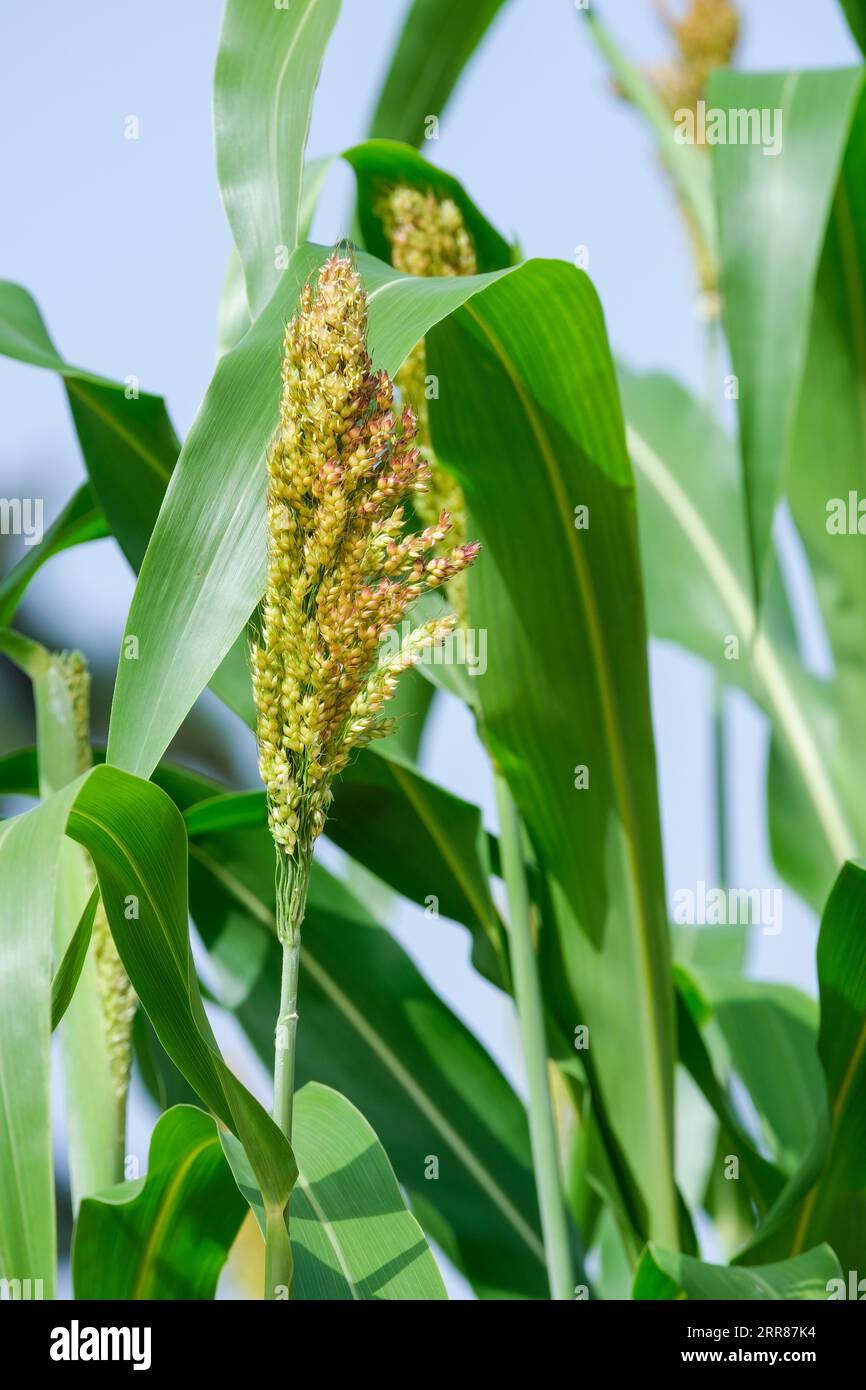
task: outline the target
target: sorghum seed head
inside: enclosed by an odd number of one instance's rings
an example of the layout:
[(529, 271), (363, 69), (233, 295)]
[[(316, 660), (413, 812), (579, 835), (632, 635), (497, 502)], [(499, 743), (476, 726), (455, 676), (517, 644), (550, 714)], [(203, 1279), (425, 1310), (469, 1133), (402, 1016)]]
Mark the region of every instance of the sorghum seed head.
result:
[[(417, 425), (412, 410), (395, 411), (393, 384), (385, 372), (375, 373), (366, 346), (367, 300), (353, 260), (335, 251), (322, 268), (315, 286), (304, 287), (298, 311), (285, 328), (279, 425), (267, 451), (267, 577), (261, 617), (261, 638), (251, 650), (260, 771), (267, 793), (270, 827), (278, 848), (300, 862), (307, 861), (326, 821), (333, 777), (343, 769), (353, 748), (390, 731), (380, 711), (394, 692), (400, 672), (446, 632), (441, 624), (418, 629), (395, 662), (377, 665), (379, 644), (421, 594), (437, 587), (474, 561), (478, 547), (461, 545), (451, 551), (440, 568), (430, 568), (434, 538), (402, 535), (404, 499), (426, 485), (430, 467), (414, 443)], [(436, 540), (448, 525), (441, 518)]]

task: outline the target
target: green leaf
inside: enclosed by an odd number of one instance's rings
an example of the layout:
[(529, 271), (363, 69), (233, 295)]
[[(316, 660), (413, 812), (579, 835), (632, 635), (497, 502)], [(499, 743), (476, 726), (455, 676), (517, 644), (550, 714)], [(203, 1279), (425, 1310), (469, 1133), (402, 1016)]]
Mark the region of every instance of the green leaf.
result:
[(396, 185), (405, 185), (452, 200), (461, 211), (464, 223), (472, 238), (479, 271), (488, 272), (508, 266), (513, 258), (510, 246), (488, 221), (457, 179), (427, 161), (410, 145), (390, 140), (371, 140), (347, 150), (343, 157), (355, 172), (358, 188), (358, 213), (366, 249), (383, 261), (391, 261), (391, 248), (377, 210), (378, 197), (383, 190)]
[(866, 0), (841, 0), (842, 6), (852, 32), (863, 53), (866, 54)]
[(635, 1277), (633, 1296), (635, 1300), (663, 1300), (686, 1299), (712, 1301), (822, 1301), (828, 1299), (828, 1282), (842, 1276), (839, 1261), (830, 1246), (821, 1245), (796, 1258), (747, 1270), (707, 1264), (688, 1256), (668, 1252), (651, 1244), (644, 1253)]
[(735, 142), (713, 148), (713, 170), (718, 201), (721, 280), (733, 368), (738, 379), (742, 458), (754, 593), (759, 599), (766, 581), (776, 505), (785, 487), (799, 396), (803, 385), (815, 280), (833, 198), (854, 113), (863, 88), (863, 69), (760, 75), (719, 71), (712, 77), (707, 103), (731, 111), (781, 112), (782, 151), (768, 158), (763, 144)]
[[(476, 681), (489, 748), (508, 781), (550, 886), (555, 924), (545, 924), (539, 947), (546, 1000), (566, 1036), (588, 1024), (592, 1044), (581, 1055), (623, 1155), (640, 1166), (632, 1173), (649, 1231), (674, 1244), (679, 1239), (672, 1159), (674, 1023), (634, 494), (615, 379), (599, 303), (588, 277), (563, 263), (535, 261), (498, 281), (427, 336), (428, 367), (440, 380), (440, 398), (431, 408), (433, 443), (439, 461), (457, 474), (484, 550), (470, 577), (470, 622), (493, 633), (486, 673)], [(589, 529), (576, 529), (576, 507), (589, 507)], [(589, 768), (589, 788), (575, 789), (578, 767)]]
[[(315, 865), (302, 937), (297, 1068), (300, 1081), (314, 1079), (339, 1089), (366, 1114), (380, 1136), (420, 1221), (484, 1297), (544, 1298), (547, 1286), (524, 1107), (482, 1047), (425, 982), (404, 951), (341, 886)], [(266, 830), (246, 828), (192, 836), (190, 870), (191, 911), (215, 969), (220, 997), (232, 1010), (266, 1067), (273, 1064), (273, 1020), (278, 1012), (280, 951), (276, 940), (272, 842)], [(429, 1156), (439, 1159), (440, 1180), (425, 1178)], [(190, 824), (205, 806), (191, 810)]]
[[(203, 1006), (190, 951), (187, 914), (187, 845), (182, 816), (166, 794), (155, 786), (104, 766), (94, 769), (6, 827), (0, 848), (0, 876), (5, 884), (0, 915), (0, 935), (7, 961), (0, 1004), (0, 1066), (11, 1069), (2, 1088), (4, 1115), (0, 1145), (2, 1181), (10, 1183), (0, 1204), (0, 1249), (10, 1277), (20, 1277), (18, 1266), (48, 1280), (47, 1264), (53, 1253), (53, 1196), (40, 1188), (50, 1177), (50, 1117), (48, 1103), (48, 1040), (50, 1036), (50, 958), (48, 934), (58, 858), (64, 832), (87, 848), (96, 866), (102, 898), (121, 960), (166, 1051), (218, 1118), (240, 1137), (273, 1216), (284, 1210), (295, 1174), (291, 1150), (269, 1116), (227, 1067), (218, 1049)], [(21, 1037), (28, 1038), (26, 1057), (21, 1052)]]
[(95, 887), (60, 963), (55, 972), (52, 984), (51, 1013), (51, 1029), (55, 1031), (67, 1009), (77, 986), (87, 955), (92, 933), (92, 927), (99, 901), (99, 890)]
[(244, 271), (247, 300), (254, 319), (267, 304), (280, 278), (280, 257), (292, 254), (299, 244), (305, 148), (313, 100), (324, 51), (340, 10), (340, 0), (294, 0), (286, 7), (269, 4), (250, 5), (242, 0), (227, 0), (214, 81), (214, 122), (218, 173), (224, 205)]
[[(389, 1161), (371, 1125), (347, 1099), (331, 1089), (311, 1081), (295, 1096), (293, 1135), (299, 1173), (290, 1205), (290, 1225), (295, 1269), (293, 1298), (303, 1300), (447, 1300), (441, 1276), (420, 1227), (406, 1208)], [(239, 1146), (227, 1135), (222, 1139), (239, 1187), (262, 1225), (261, 1200)]]
[(119, 384), (67, 364), (59, 355), (46, 329), (37, 305), (24, 288), (9, 281), (0, 281), (0, 354), (58, 373), (63, 378), (79, 441), (96, 498), (120, 546), (135, 569), (139, 565), (180, 448), (162, 399), (139, 391), (136, 383)]
[(825, 908), (818, 943), (818, 970), (821, 1018), (817, 1046), (826, 1084), (826, 1112), (816, 1126), (814, 1140), (801, 1165), (741, 1259), (750, 1265), (759, 1259), (799, 1253), (806, 1245), (822, 1239), (831, 1240), (846, 1269), (858, 1269), (866, 1237), (866, 973), (866, 866), (849, 862), (843, 867)]
[(372, 117), (370, 136), (400, 140), (417, 147), (425, 136), (425, 120), (430, 115), (441, 116), (462, 72), (504, 4), (504, 0), (473, 0), (472, 5), (460, 0), (412, 0)]
[(38, 545), (28, 547), (18, 563), (0, 582), (0, 625), (9, 624), (34, 575), (48, 560), (65, 549), (108, 536), (109, 532), (102, 514), (95, 500), (92, 485), (86, 484), (80, 487), (49, 528)]
[[(138, 638), (140, 660), (121, 660), (112, 710), (108, 760), (144, 775), (150, 773), (199, 694), (245, 628), (264, 586), (266, 551), (264, 452), (276, 423), (279, 404), (279, 350), (286, 318), (293, 312), (301, 288), (326, 252), (307, 245), (295, 253), (269, 304), (237, 347), (220, 360), (206, 397), (187, 438), (144, 562), (128, 618), (127, 633)], [(438, 320), (494, 282), (497, 276), (432, 279), (407, 278), (367, 256), (357, 257), (370, 294), (369, 336), (374, 363), (393, 373), (417, 341)]]
[(83, 1201), (75, 1229), (72, 1253), (73, 1285), (77, 1299), (164, 1300), (213, 1299), (219, 1275), (246, 1211), (223, 1152), (217, 1124), (211, 1116), (190, 1106), (177, 1106), (162, 1115), (151, 1134), (147, 1176), (120, 1184)]

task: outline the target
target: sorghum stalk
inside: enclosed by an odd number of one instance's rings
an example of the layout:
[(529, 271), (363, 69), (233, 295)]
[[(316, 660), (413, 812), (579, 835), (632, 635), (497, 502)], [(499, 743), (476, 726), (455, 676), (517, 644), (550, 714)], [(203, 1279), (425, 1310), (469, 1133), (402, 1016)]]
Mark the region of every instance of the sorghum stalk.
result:
[[(521, 820), (507, 784), (494, 765), (502, 860), (508, 898), (510, 964), (528, 1082), (531, 1145), (551, 1297), (556, 1300), (573, 1298), (574, 1278), (548, 1069), (546, 1031), (524, 863)], [(381, 192), (377, 207), (390, 243), (392, 264), (398, 269), (417, 276), (450, 276), (475, 274), (478, 268), (475, 250), (456, 203), (401, 184)], [(453, 517), (459, 517), (462, 535), (466, 529), (466, 505), (460, 484), (436, 463), (432, 448), (425, 388), (426, 359), (424, 341), (418, 344), (396, 378), (404, 397), (418, 410), (420, 440), (431, 465), (431, 496), (447, 503)], [(449, 596), (463, 625), (469, 620), (465, 573), (449, 586)], [(483, 729), (479, 725), (479, 734), (486, 743)]]
[[(395, 412), (393, 383), (385, 372), (374, 373), (366, 345), (367, 299), (352, 259), (335, 251), (312, 284), (303, 289), (299, 309), (285, 329), (279, 425), (267, 452), (267, 580), (261, 615), (261, 638), (253, 644), (252, 663), (260, 773), (266, 789), (269, 823), (276, 849), (276, 919), (284, 958), (275, 1054), (274, 1117), (287, 1138), (291, 1138), (300, 941), (314, 846), (326, 823), (333, 779), (344, 768), (353, 749), (392, 731), (382, 707), (394, 693), (400, 674), (453, 629), (452, 616), (430, 622), (412, 632), (396, 655), (379, 661), (380, 644), (421, 594), (447, 583), (474, 561), (478, 544), (461, 544), (441, 553), (451, 522), (444, 510), (421, 534), (404, 534), (404, 502), (425, 491), (430, 467), (415, 444), (416, 420), (410, 407)], [(290, 1274), (266, 1248), (266, 1297), (275, 1297), (275, 1284), (290, 1282)]]

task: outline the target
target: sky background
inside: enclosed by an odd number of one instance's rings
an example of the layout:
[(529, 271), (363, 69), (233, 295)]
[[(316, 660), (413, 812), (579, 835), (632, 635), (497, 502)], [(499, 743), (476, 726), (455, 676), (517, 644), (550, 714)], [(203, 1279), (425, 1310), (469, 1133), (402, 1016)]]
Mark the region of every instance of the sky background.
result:
[[(148, 5), (44, 0), (38, 5), (6, 4), (0, 17), (0, 141), (5, 207), (0, 230), (0, 276), (23, 283), (37, 299), (55, 342), (67, 360), (110, 377), (138, 376), (143, 389), (164, 395), (181, 438), (187, 431), (214, 369), (217, 307), (231, 242), (215, 176), (211, 123), (211, 85), (222, 11), (220, 0), (149, 0)], [(615, 352), (634, 367), (667, 370), (700, 390), (702, 351), (688, 247), (673, 199), (640, 119), (616, 96), (570, 0), (511, 0), (468, 70), (424, 155), (457, 176), (492, 222), (533, 256), (572, 257), (585, 244)], [(710, 724), (711, 684), (702, 664), (677, 649), (652, 643), (651, 661), (668, 890), (715, 881)], [(19, 626), (51, 644), (82, 647), (97, 671), (95, 736), (104, 735), (113, 670), (134, 583), (113, 541), (104, 541), (59, 556), (39, 575), (18, 618)], [(0, 495), (44, 496), (47, 526), (84, 476), (61, 385), (52, 375), (0, 359)], [(308, 153), (331, 155), (361, 140), (406, 7), (402, 0), (345, 0), (318, 89)], [(480, 1036), (522, 1090), (510, 1006), (469, 969), (466, 932), (407, 908), (392, 927), (431, 981)], [(755, 70), (852, 65), (860, 60), (835, 0), (745, 0), (739, 67)], [(737, 695), (729, 700), (732, 883), (776, 887), (767, 844), (764, 783), (768, 732), (763, 719)], [(424, 749), (425, 770), (452, 789), (481, 804), (490, 827), (496, 825), (487, 764), (464, 711), (444, 698), (436, 708)], [(784, 931), (754, 940), (751, 973), (814, 988), (815, 918), (786, 890)], [(665, 37), (647, 0), (619, 0), (596, 7), (633, 57), (644, 65), (665, 57)], [(225, 738), (236, 774), (255, 784), (252, 739), (212, 700), (196, 734), (197, 746)], [(348, 230), (352, 178), (338, 165), (331, 172), (313, 230), (318, 240), (331, 241)], [(5, 747), (25, 740), (29, 715), (25, 690), (2, 673)], [(130, 1143), (146, 1150), (148, 1115), (137, 1106)], [(246, 1078), (265, 1094), (267, 1087), (236, 1044)], [(139, 117), (140, 140), (124, 140), (124, 120)], [(800, 585), (802, 619), (811, 617), (809, 587)], [(4, 537), (0, 565), (14, 560), (14, 548)], [(460, 1278), (452, 1276), (452, 1293), (467, 1296)]]

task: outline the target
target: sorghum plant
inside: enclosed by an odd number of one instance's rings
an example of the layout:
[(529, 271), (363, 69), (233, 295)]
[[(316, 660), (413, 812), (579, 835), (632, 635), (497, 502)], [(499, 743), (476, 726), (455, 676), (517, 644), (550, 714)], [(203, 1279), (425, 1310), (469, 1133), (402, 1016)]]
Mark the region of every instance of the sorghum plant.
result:
[[(20, 532), (24, 548), (0, 581), (0, 633), (7, 729), (0, 765), (0, 1297), (211, 1301), (221, 1290), (303, 1300), (442, 1300), (450, 1269), (481, 1299), (814, 1300), (858, 1296), (866, 1235), (862, 1105), (866, 1084), (866, 818), (864, 814), (863, 311), (866, 253), (864, 21), (851, 0), (849, 64), (812, 73), (734, 71), (749, 1), (659, 5), (672, 48), (662, 67), (628, 55), (593, 6), (568, 17), (580, 100), (611, 99), (610, 82), (578, 70), (581, 34), (593, 37), (636, 116), (634, 137), (656, 152), (691, 232), (708, 331), (704, 390), (614, 361), (597, 289), (572, 260), (523, 258), (452, 175), (426, 156), (461, 69), (506, 0), (479, 7), (413, 0), (365, 138), (341, 156), (355, 178), (353, 208), (328, 222), (325, 247), (307, 237), (329, 161), (305, 158), (316, 84), (340, 0), (227, 1), (214, 82), (216, 166), (234, 245), (220, 308), (218, 366), (182, 447), (161, 398), (68, 364), (23, 287), (0, 281), (0, 353), (63, 378), (87, 477), (41, 537), (23, 527), (24, 498), (0, 497), (0, 533)], [(81, 605), (37, 605), (42, 566), (62, 570), (65, 553), (113, 537), (136, 576), (115, 672), (93, 661), (93, 717)], [(516, 1019), (515, 1085), (494, 1059), (475, 1007), (450, 1008), (391, 930), (438, 941), (443, 917), (466, 931), (461, 962)], [(718, 700), (695, 714), (715, 752), (714, 777), (674, 776), (694, 729), (666, 721), (664, 648), (650, 684), (648, 639), (685, 649)], [(766, 790), (755, 821), (722, 718), (731, 686), (768, 743)], [(680, 884), (678, 824), (702, 825), (703, 780), (710, 781), (719, 886)], [(446, 788), (425, 736), (457, 701), (493, 816), (462, 766)], [(758, 825), (765, 812), (773, 884), (735, 888), (727, 822)], [(793, 895), (817, 935), (817, 991), (788, 984), (798, 964), (786, 923)], [(484, 671), (460, 670), (447, 637), (470, 624), (490, 637)], [(802, 592), (827, 651), (806, 669)], [(27, 219), (34, 241), (53, 229), (57, 189), (46, 177), (44, 215)], [(501, 203), (518, 230), (524, 213), (517, 167)], [(604, 121), (597, 130), (613, 180), (621, 168)], [(64, 1124), (54, 1110), (53, 1060), (62, 1062)], [(646, 257), (651, 227), (634, 218), (635, 257)], [(108, 746), (90, 736), (109, 694)], [(215, 723), (208, 690), (239, 722)], [(541, 103), (532, 157), (546, 159)], [(570, 247), (576, 229), (552, 225), (549, 238)], [(706, 101), (714, 121), (678, 121)], [(109, 311), (87, 283), (86, 313)], [(347, 141), (356, 115), (339, 90)], [(655, 731), (667, 802), (660, 816)]]

